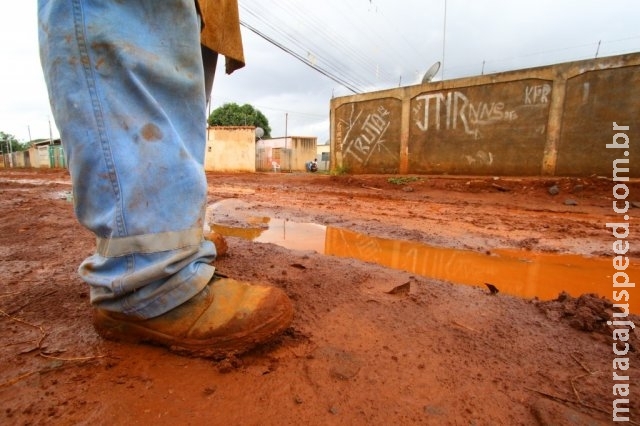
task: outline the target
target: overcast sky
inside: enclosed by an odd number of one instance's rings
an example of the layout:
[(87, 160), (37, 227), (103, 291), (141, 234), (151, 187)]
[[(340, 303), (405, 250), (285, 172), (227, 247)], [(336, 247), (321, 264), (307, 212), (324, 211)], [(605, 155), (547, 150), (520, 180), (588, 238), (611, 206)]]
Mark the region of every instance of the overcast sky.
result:
[[(220, 62), (213, 90), (212, 108), (231, 102), (251, 104), (266, 115), (272, 128), (272, 135), (318, 136), (318, 144), (329, 139), (329, 102), (332, 97), (417, 83), (428, 68), (438, 61), (442, 64), (434, 79), (462, 77), (583, 59), (640, 51), (640, 3), (636, 0), (475, 0), (326, 0), (319, 2), (296, 0), (240, 0), (240, 18), (247, 26), (242, 28), (247, 66), (229, 76), (225, 75)], [(49, 137), (49, 122), (54, 137), (59, 136), (50, 111), (38, 56), (36, 0), (14, 2), (3, 1), (0, 5), (2, 64), (0, 68), (0, 131), (14, 135), (20, 141)], [(322, 70), (322, 74), (246, 28), (250, 27)]]

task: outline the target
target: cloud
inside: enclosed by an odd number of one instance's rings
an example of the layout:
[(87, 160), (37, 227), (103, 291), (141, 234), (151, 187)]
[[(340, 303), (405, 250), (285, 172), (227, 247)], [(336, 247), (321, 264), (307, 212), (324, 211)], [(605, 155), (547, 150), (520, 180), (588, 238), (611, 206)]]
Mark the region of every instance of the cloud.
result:
[[(636, 28), (640, 13), (640, 2), (629, 0), (606, 2), (599, 0), (523, 0), (515, 2), (508, 0), (326, 0), (322, 2), (296, 2), (280, 0), (240, 0), (241, 19), (252, 23), (316, 65), (367, 90), (377, 90), (417, 83), (429, 66), (442, 59), (445, 40), (444, 72), (447, 79), (589, 58), (603, 56), (640, 51), (640, 31)], [(347, 87), (314, 70), (243, 27), (247, 67), (229, 76), (224, 74), (221, 59), (214, 84), (212, 108), (227, 102), (248, 103), (261, 110), (269, 119), (274, 137), (286, 133), (317, 137), (320, 144), (329, 137), (329, 105), (332, 97), (353, 94)], [(48, 125), (51, 115), (38, 57), (36, 17), (36, 2), (1, 2), (0, 14), (6, 18), (0, 40), (4, 63), (0, 70), (0, 130), (15, 135), (21, 140), (27, 140), (29, 128), (33, 138), (49, 137)], [(446, 34), (444, 30), (445, 3), (446, 7)]]

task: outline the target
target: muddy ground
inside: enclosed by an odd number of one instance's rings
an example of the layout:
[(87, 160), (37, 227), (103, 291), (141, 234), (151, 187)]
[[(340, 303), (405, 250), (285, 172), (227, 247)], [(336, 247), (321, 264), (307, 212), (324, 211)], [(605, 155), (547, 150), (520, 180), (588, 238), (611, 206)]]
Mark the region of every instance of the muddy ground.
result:
[[(389, 425), (393, 424), (460, 425), (612, 424), (612, 336), (606, 323), (613, 311), (610, 303), (597, 296), (562, 294), (556, 301), (516, 297), (502, 291), (493, 295), (487, 287), (454, 284), (360, 260), (285, 247), (228, 236), (229, 253), (214, 262), (221, 273), (243, 280), (267, 282), (284, 289), (295, 303), (296, 315), (291, 328), (273, 344), (243, 355), (219, 361), (181, 357), (159, 348), (103, 341), (93, 330), (87, 288), (76, 275), (77, 265), (94, 250), (94, 239), (74, 219), (67, 171), (0, 170), (0, 424), (109, 425)], [(612, 236), (603, 224), (617, 219), (611, 208), (613, 183), (606, 178), (564, 179), (428, 177), (391, 183), (388, 176), (337, 176), (279, 173), (208, 175), (211, 220), (232, 228), (255, 228), (255, 216), (341, 228), (371, 236), (465, 250), (489, 255), (499, 248), (559, 254), (578, 254), (594, 260), (611, 258)], [(638, 331), (630, 333), (630, 420), (640, 423), (640, 363)], [(631, 264), (638, 267), (640, 232), (630, 233)], [(611, 294), (610, 277), (602, 276), (603, 294)], [(638, 194), (639, 183), (630, 183), (631, 199)], [(563, 275), (556, 278), (562, 289)]]

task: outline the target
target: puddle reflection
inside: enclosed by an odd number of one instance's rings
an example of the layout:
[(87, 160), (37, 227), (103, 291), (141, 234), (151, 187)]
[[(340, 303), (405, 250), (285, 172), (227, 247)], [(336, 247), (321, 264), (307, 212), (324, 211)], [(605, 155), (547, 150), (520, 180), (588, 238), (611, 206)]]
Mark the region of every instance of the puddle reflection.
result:
[(264, 243), (273, 243), (291, 250), (314, 251), (325, 255), (325, 242), (327, 227), (321, 225), (309, 223), (300, 223), (279, 219), (273, 219), (268, 218), (250, 218), (246, 221), (251, 225), (259, 225), (255, 227), (245, 228), (232, 227), (215, 224), (211, 227), (214, 231), (225, 236), (233, 236)]
[[(268, 218), (252, 218), (252, 223), (261, 226), (248, 228), (236, 228), (213, 224), (214, 231), (226, 236), (234, 236), (264, 243), (273, 243), (292, 250), (313, 250), (322, 254), (357, 259), (435, 279), (461, 284), (484, 287), (484, 283), (491, 283), (504, 293), (528, 298), (537, 297), (543, 300), (555, 299), (562, 290), (574, 296), (586, 293), (595, 293), (611, 299), (611, 281), (614, 270), (610, 259), (504, 249), (495, 249), (488, 254), (465, 250), (437, 247), (409, 241), (373, 237), (340, 228)], [(635, 288), (628, 288), (631, 312), (640, 313), (637, 300), (640, 296)], [(631, 277), (637, 276), (640, 269), (633, 261), (626, 271)]]

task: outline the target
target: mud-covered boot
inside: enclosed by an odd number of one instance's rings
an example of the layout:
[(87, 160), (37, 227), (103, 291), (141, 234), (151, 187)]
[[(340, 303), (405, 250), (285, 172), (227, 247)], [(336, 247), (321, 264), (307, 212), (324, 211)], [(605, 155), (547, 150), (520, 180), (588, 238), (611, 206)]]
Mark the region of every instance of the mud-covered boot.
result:
[(211, 281), (204, 290), (187, 302), (160, 316), (149, 319), (140, 319), (99, 309), (94, 310), (93, 323), (98, 334), (107, 339), (137, 343), (142, 342), (164, 346), (175, 352), (193, 356), (220, 358), (232, 354), (239, 354), (268, 341), (286, 329), (291, 323), (293, 316), (292, 303), (283, 291), (275, 287), (260, 285), (254, 285), (227, 278), (217, 278)]

